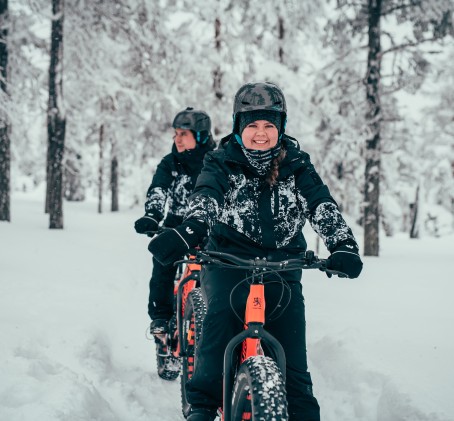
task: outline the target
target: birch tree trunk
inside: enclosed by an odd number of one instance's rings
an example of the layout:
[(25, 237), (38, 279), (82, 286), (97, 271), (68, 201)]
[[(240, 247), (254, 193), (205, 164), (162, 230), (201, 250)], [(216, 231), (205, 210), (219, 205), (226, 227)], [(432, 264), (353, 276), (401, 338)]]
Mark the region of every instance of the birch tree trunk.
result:
[(48, 207), (50, 220), (49, 229), (63, 229), (63, 162), (65, 131), (65, 127), (66, 123), (62, 104), (63, 98), (62, 92), (63, 62), (63, 29), (64, 7), (64, 0), (52, 0), (52, 9), (53, 15), (52, 19), (51, 42), (49, 77), (49, 95), (47, 119), (48, 135), (48, 157), (49, 161), (47, 167), (49, 172), (47, 189), (48, 201)]
[(381, 34), (380, 29), (381, 5), (381, 0), (368, 0), (368, 55), (366, 81), (366, 97), (368, 110), (366, 116), (369, 131), (369, 135), (366, 141), (365, 154), (366, 164), (365, 162), (364, 217), (364, 255), (369, 256), (379, 256), (379, 239), (380, 207), (379, 203), (380, 189), (381, 163), (380, 128), (381, 120), (381, 109), (379, 92), (380, 90), (380, 71), (381, 59), (380, 54), (381, 50), (380, 41)]
[[(11, 168), (10, 137), (10, 128), (9, 119), (6, 110), (2, 107), (0, 110), (0, 221), (11, 221), (10, 208), (10, 176)], [(7, 82), (8, 50), (7, 44), (9, 19), (8, 18), (8, 0), (0, 0), (0, 85), (1, 95), (8, 98)]]

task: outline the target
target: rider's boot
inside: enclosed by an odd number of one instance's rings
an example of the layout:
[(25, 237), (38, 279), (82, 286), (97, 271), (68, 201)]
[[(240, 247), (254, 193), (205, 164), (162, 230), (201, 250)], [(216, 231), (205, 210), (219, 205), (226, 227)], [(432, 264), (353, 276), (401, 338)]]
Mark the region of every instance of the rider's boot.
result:
[(150, 325), (150, 333), (153, 335), (161, 335), (165, 334), (169, 332), (169, 325), (168, 320), (164, 319), (153, 319)]
[(217, 415), (217, 409), (210, 407), (192, 406), (191, 410), (188, 417), (186, 421), (214, 421)]
[(169, 324), (168, 320), (164, 319), (153, 319), (150, 325), (150, 333), (154, 336), (156, 344), (157, 343), (167, 344), (167, 337), (170, 330), (169, 328)]

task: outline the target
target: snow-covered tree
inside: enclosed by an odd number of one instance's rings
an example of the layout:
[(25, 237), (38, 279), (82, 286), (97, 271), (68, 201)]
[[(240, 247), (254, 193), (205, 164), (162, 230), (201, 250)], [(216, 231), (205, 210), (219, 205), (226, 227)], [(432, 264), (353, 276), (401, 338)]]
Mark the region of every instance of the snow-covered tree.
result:
[[(428, 63), (424, 56), (423, 44), (436, 42), (452, 32), (451, 11), (452, 5), (450, 1), (441, 0), (436, 3), (422, 0), (410, 3), (391, 0), (372, 0), (357, 2), (346, 0), (338, 0), (339, 14), (333, 25), (344, 27), (348, 33), (363, 42), (367, 39), (367, 64), (365, 70), (366, 101), (365, 116), (367, 126), (365, 134), (364, 156), (365, 162), (364, 204), (364, 254), (377, 256), (379, 253), (380, 201), (380, 181), (382, 177), (382, 168), (383, 126), (386, 122), (383, 97), (389, 93), (401, 88), (416, 89), (420, 86), (428, 67)], [(403, 38), (397, 28), (406, 25), (412, 29)], [(392, 20), (393, 24), (389, 32), (385, 26), (386, 20)], [(393, 58), (389, 63), (384, 61), (385, 56)]]
[[(435, 40), (449, 33), (451, 16), (447, 0), (431, 3), (427, 0), (409, 3), (394, 0), (370, 1), (328, 1), (317, 4), (287, 0), (277, 3), (271, 0), (218, 0), (208, 3), (201, 0), (163, 0), (150, 2), (145, 0), (74, 0), (65, 4), (65, 30), (64, 79), (66, 130), (63, 166), (65, 199), (71, 200), (98, 197), (98, 210), (102, 210), (102, 201), (110, 198), (110, 209), (141, 203), (158, 161), (171, 149), (173, 131), (170, 125), (176, 113), (188, 106), (204, 109), (210, 114), (217, 140), (231, 131), (233, 97), (239, 86), (248, 81), (270, 80), (281, 86), (286, 96), (288, 108), (287, 132), (296, 137), (308, 152), (344, 212), (361, 224), (371, 220), (389, 235), (401, 230), (410, 231), (410, 206), (414, 201), (418, 184), (422, 204), (434, 203), (448, 210), (450, 181), (447, 176), (449, 140), (449, 64), (445, 64), (446, 74), (430, 70), (448, 46)], [(13, 189), (34, 187), (45, 179), (46, 160), (45, 149), (47, 70), (49, 51), (48, 26), (52, 15), (48, 2), (41, 0), (18, 0), (11, 11), (8, 38), (9, 57), (12, 185)], [(364, 83), (372, 73), (367, 71), (368, 50), (369, 6), (380, 4), (380, 53), (369, 62), (379, 65), (380, 83), (376, 92), (380, 109), (376, 119), (366, 118), (369, 104)], [(444, 104), (442, 108), (427, 110), (424, 121), (401, 107), (401, 92), (428, 97), (428, 89), (435, 104)], [(380, 200), (364, 201), (365, 190), (366, 156), (370, 153), (379, 159), (380, 174), (367, 184), (380, 194)], [(367, 144), (373, 141), (371, 121), (379, 124), (378, 155), (367, 151)], [(424, 140), (431, 136), (437, 145), (433, 148)], [(379, 205), (372, 213), (366, 206), (372, 202)], [(363, 208), (374, 217), (365, 219)], [(424, 224), (425, 211), (420, 213)]]

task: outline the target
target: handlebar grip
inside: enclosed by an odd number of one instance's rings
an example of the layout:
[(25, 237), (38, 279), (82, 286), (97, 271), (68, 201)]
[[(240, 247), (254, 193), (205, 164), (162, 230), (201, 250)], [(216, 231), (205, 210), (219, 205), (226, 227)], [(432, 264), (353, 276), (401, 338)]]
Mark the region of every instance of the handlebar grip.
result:
[(338, 276), (340, 278), (349, 278), (348, 275), (342, 272), (334, 270), (329, 269), (328, 266), (329, 259), (320, 259), (320, 261), (322, 264), (320, 268), (320, 270), (326, 273), (329, 278), (330, 278), (334, 275)]

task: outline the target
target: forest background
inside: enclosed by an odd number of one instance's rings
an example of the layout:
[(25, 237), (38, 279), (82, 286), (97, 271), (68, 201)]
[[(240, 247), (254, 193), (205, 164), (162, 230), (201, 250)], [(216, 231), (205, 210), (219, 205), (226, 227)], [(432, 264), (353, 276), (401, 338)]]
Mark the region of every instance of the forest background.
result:
[(50, 213), (50, 228), (64, 228), (62, 197), (69, 201), (97, 200), (94, 212), (116, 211), (141, 206), (158, 161), (171, 149), (173, 131), (171, 125), (175, 113), (189, 106), (205, 110), (211, 115), (216, 141), (230, 132), (233, 96), (244, 82), (266, 80), (276, 82), (285, 92), (288, 108), (287, 133), (300, 140), (342, 209), (364, 229), (364, 255), (379, 255), (379, 232), (389, 236), (406, 231), (413, 239), (428, 235), (438, 237), (454, 232), (454, 81), (453, 2), (449, 0), (349, 0), (306, 2), (294, 0), (208, 0), (65, 0), (0, 0), (0, 220), (14, 221), (14, 210), (10, 205), (11, 192), (43, 190), (43, 210)]

